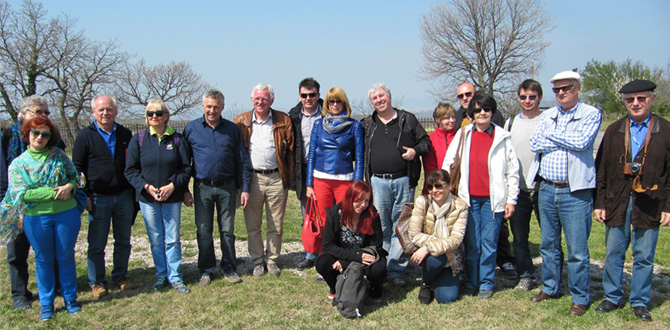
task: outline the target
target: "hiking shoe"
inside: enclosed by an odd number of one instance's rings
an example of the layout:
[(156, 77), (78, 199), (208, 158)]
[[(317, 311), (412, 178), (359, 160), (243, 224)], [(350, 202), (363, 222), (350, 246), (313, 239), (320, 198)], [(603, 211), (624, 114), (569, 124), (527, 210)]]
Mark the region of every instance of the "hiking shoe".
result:
[(297, 265), (297, 269), (300, 270), (308, 269), (313, 267), (314, 265), (314, 260), (307, 259), (305, 258)]
[(234, 284), (240, 283), (243, 281), (239, 275), (235, 272), (231, 272), (233, 273), (230, 273), (225, 276), (228, 281)]
[(434, 298), (434, 294), (433, 290), (431, 286), (423, 282), (419, 292), (418, 297), (419, 302), (423, 304), (430, 304)]
[(40, 317), (41, 321), (47, 321), (51, 319), (53, 315), (54, 310), (54, 306), (52, 305), (43, 305), (41, 308), (40, 313), (41, 313)]
[(328, 299), (333, 300), (335, 297), (335, 293), (330, 293), (329, 291), (328, 295)]
[(203, 287), (204, 287), (208, 286), (211, 282), (211, 278), (209, 273), (205, 273), (201, 275), (201, 276), (198, 283), (198, 286)]
[(22, 310), (31, 308), (31, 306), (30, 301), (26, 298), (22, 296), (15, 300), (13, 303), (14, 308), (18, 310)]
[(403, 287), (406, 285), (406, 281), (403, 278), (399, 277), (393, 277), (388, 279), (388, 281), (393, 285), (397, 287)]
[(375, 298), (373, 297), (369, 297), (370, 302), (375, 303), (381, 303), (383, 300), (383, 296), (380, 296)]
[(102, 283), (98, 283), (91, 286), (93, 298), (99, 298), (105, 296), (107, 293), (107, 289), (106, 289), (104, 284)]
[(493, 291), (491, 290), (479, 290), (478, 298), (481, 299), (490, 299), (493, 295)]
[(518, 275), (515, 269), (513, 264), (510, 262), (505, 262), (500, 268), (504, 276), (508, 279), (512, 280), (517, 279)]
[(116, 285), (120, 288), (121, 291), (124, 291), (132, 288), (133, 286), (132, 282), (131, 282), (124, 276), (123, 276), (116, 281)]
[(514, 289), (517, 290), (521, 290), (528, 291), (534, 288), (535, 286), (535, 281), (531, 278), (522, 278), (519, 282), (515, 287)]
[(178, 281), (171, 284), (172, 288), (173, 288), (180, 293), (185, 294), (189, 293), (190, 291), (190, 289), (185, 285), (183, 281)]
[(73, 300), (75, 301), (67, 302), (66, 301), (65, 306), (69, 314), (75, 314), (82, 310), (77, 300)]
[(155, 292), (159, 291), (169, 285), (169, 283), (166, 277), (164, 276), (160, 276), (152, 287), (151, 291)]
[(256, 264), (254, 268), (252, 274), (252, 275), (256, 277), (263, 276), (265, 273), (265, 268), (264, 264)]
[(279, 267), (274, 263), (273, 262), (269, 262), (267, 265), (268, 273), (269, 275), (278, 276), (280, 275), (281, 271)]

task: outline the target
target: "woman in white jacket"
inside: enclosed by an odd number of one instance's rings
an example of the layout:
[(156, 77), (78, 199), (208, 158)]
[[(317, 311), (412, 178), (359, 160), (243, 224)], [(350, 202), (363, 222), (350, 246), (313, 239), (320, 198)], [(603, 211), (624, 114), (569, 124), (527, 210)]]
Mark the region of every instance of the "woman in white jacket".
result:
[(513, 214), (518, 193), (518, 161), (512, 146), (509, 132), (498, 126), (491, 123), (491, 118), (498, 109), (494, 97), (481, 92), (476, 92), (467, 110), (476, 121), (472, 124), (461, 128), (448, 148), (442, 168), (449, 171), (458, 151), (461, 157), (460, 176), (457, 195), (470, 206), (465, 236), (467, 280), (464, 294), (472, 295), (479, 290), (479, 298), (488, 299), (493, 295), (497, 243), (501, 224), (503, 217), (507, 218)]

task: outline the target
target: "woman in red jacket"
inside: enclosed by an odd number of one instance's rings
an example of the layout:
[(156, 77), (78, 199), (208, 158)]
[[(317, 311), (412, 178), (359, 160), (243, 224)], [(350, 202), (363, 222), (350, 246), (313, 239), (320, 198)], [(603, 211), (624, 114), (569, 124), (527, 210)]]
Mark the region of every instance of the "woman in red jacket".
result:
[(424, 183), (422, 195), (428, 195), (429, 192), (426, 187), (426, 176), (434, 170), (442, 168), (442, 165), (448, 146), (453, 139), (456, 131), (455, 124), (456, 122), (455, 117), (456, 111), (452, 104), (440, 102), (433, 113), (433, 118), (437, 125), (435, 131), (428, 135), (433, 146), (428, 154), (424, 157), (422, 157), (424, 170)]

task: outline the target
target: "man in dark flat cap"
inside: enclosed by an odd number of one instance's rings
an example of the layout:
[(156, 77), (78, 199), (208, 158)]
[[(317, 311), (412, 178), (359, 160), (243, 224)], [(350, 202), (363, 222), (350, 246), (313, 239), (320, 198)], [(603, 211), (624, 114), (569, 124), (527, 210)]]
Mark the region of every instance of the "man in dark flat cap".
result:
[(655, 251), (658, 238), (660, 225), (670, 226), (670, 122), (650, 112), (655, 100), (654, 90), (656, 86), (653, 82), (646, 80), (635, 80), (623, 86), (619, 92), (623, 94), (628, 116), (613, 123), (607, 128), (596, 157), (597, 181), (594, 216), (597, 221), (606, 224), (606, 257), (603, 284), (605, 298), (595, 310), (604, 313), (623, 307), (623, 298), (622, 277), (625, 255), (632, 237), (633, 269), (631, 291), (629, 301), (635, 315), (643, 321), (651, 321), (652, 317), (646, 307), (650, 300)]

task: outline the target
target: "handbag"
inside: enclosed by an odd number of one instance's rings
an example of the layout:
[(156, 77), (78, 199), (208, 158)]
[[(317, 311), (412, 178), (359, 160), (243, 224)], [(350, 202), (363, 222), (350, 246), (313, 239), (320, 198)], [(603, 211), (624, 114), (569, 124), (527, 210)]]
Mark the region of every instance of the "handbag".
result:
[(74, 195), (75, 198), (77, 203), (77, 208), (79, 212), (80, 216), (86, 210), (87, 202), (88, 199), (86, 194), (81, 189), (77, 189), (77, 190)]
[[(395, 229), (397, 237), (402, 248), (404, 253), (410, 255), (414, 253), (418, 248), (414, 245), (409, 236), (409, 232), (410, 222), (414, 206), (414, 203), (405, 203), (402, 209)], [(424, 209), (427, 213), (428, 205), (428, 199), (426, 195), (424, 199), (427, 202)]]
[(323, 229), (323, 222), (320, 215), (316, 199), (310, 196), (307, 201), (301, 236), (304, 248), (306, 252), (314, 254), (323, 253), (322, 237)]
[(450, 191), (454, 196), (458, 196), (458, 191), (461, 174), (462, 151), (462, 147), (464, 143), (464, 134), (462, 128), (461, 130), (460, 141), (457, 149), (456, 154), (454, 161), (450, 166), (451, 188)]

